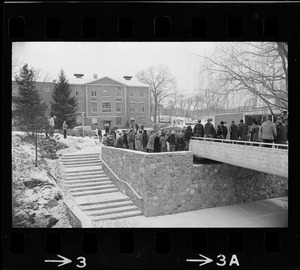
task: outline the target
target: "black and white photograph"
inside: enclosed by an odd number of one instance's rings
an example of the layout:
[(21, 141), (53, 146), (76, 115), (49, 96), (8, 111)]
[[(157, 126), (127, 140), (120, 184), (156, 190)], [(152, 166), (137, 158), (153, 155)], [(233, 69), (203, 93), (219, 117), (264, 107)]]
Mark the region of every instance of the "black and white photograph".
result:
[(254, 228), (288, 228), (288, 114), (288, 43), (282, 42), (161, 42), (13, 42), (12, 49), (12, 218), (13, 228)]

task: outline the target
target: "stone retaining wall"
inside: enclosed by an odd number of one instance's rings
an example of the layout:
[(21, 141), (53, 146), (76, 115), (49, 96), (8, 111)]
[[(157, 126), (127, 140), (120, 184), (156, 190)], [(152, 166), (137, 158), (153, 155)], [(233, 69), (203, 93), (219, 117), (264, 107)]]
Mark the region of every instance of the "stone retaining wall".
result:
[(270, 198), (284, 196), (287, 188), (287, 178), (282, 177), (259, 172), (226, 164), (213, 164), (193, 165), (193, 155), (190, 151), (157, 153), (148, 153), (102, 146), (102, 158), (106, 163), (120, 179), (129, 183), (143, 199), (143, 208), (141, 210), (145, 216), (153, 216), (169, 214), (226, 205)]

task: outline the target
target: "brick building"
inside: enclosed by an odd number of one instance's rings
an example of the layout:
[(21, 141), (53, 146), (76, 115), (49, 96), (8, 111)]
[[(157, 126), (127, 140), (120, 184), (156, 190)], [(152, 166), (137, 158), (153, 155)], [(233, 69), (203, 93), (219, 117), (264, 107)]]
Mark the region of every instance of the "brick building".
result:
[[(84, 113), (84, 125), (88, 126), (92, 126), (93, 129), (97, 127), (103, 129), (105, 124), (109, 124), (111, 127), (126, 128), (131, 124), (144, 124), (145, 127), (150, 126), (151, 122), (150, 111), (150, 87), (139, 82), (135, 82), (128, 76), (124, 76), (123, 80), (117, 80), (106, 77), (99, 79), (95, 79), (73, 78), (69, 79), (69, 83), (72, 90), (72, 93), (76, 98), (78, 102), (78, 110), (77, 121), (80, 125), (82, 121), (82, 113)], [(50, 109), (50, 102), (52, 99), (51, 95), (54, 83), (55, 82), (36, 82), (36, 88), (39, 92), (41, 97)], [(18, 95), (18, 85), (13, 80), (12, 85), (12, 95)]]

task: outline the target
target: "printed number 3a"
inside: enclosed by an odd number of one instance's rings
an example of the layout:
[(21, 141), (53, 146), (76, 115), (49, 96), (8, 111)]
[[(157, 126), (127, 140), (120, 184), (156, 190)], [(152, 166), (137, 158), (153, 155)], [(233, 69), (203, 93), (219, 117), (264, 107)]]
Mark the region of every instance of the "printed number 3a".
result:
[(86, 265), (86, 258), (84, 257), (79, 257), (76, 259), (81, 261), (79, 261), (80, 263), (81, 264), (77, 264), (76, 267), (80, 268), (84, 268)]

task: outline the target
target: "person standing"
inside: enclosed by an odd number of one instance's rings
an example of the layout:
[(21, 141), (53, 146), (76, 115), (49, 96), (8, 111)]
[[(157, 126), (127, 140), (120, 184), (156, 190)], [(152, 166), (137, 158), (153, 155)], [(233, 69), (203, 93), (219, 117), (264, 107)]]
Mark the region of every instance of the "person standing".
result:
[(169, 144), (169, 151), (172, 152), (176, 150), (176, 141), (175, 134), (175, 130), (172, 130), (171, 134), (170, 135), (167, 140), (167, 141)]
[[(253, 122), (253, 126), (251, 127), (250, 134), (251, 134), (250, 137), (250, 141), (257, 142), (258, 140), (258, 135), (260, 127), (258, 124), (256, 119), (254, 119)], [(258, 144), (253, 144), (253, 146), (258, 146)]]
[(161, 145), (160, 144), (160, 137), (158, 133), (154, 140), (154, 152), (160, 152)]
[(105, 133), (102, 139), (102, 143), (105, 147), (107, 144), (107, 134)]
[(128, 141), (128, 135), (125, 131), (124, 129), (123, 132), (123, 136), (124, 146), (127, 150), (129, 148)]
[(237, 140), (239, 139), (238, 126), (236, 125), (234, 120), (232, 120), (231, 123), (230, 130), (231, 128), (230, 135), (230, 140)]
[(147, 130), (144, 130), (142, 134), (142, 139), (143, 151), (146, 152), (147, 152), (147, 148), (148, 138)]
[(247, 134), (248, 128), (247, 130), (247, 126), (248, 125), (244, 124), (243, 118), (242, 120), (241, 118), (240, 123), (238, 127), (238, 131), (239, 139), (242, 141), (247, 141)]
[(224, 121), (224, 125), (227, 129), (227, 134), (225, 139), (228, 140), (230, 140), (231, 129), (229, 123), (228, 125), (226, 121)]
[(215, 136), (215, 129), (212, 123), (211, 124), (212, 119), (210, 117), (209, 119), (208, 117), (207, 122), (204, 127), (204, 137), (207, 138), (214, 138)]
[(124, 142), (122, 134), (120, 134), (120, 135), (116, 141), (115, 146), (117, 148), (124, 148)]
[(142, 131), (138, 131), (135, 138), (135, 147), (137, 148), (134, 148), (138, 151), (143, 151), (142, 138)]
[(160, 138), (161, 153), (162, 152), (166, 152), (167, 150), (167, 144), (166, 144), (168, 136), (163, 132)]
[(226, 139), (227, 133), (227, 129), (224, 125), (224, 123), (225, 122), (221, 121), (219, 126), (218, 127), (217, 132), (216, 134), (217, 138), (222, 139)]
[(128, 142), (129, 148), (130, 150), (134, 150), (134, 141), (135, 139), (134, 134), (132, 129), (131, 129), (128, 136)]
[[(286, 136), (287, 132), (287, 128), (283, 123), (282, 119), (278, 119), (277, 122), (276, 130), (277, 134), (276, 139), (275, 137), (274, 143), (279, 144), (287, 144), (287, 140)], [(278, 149), (286, 149), (288, 148), (284, 147), (279, 146)]]
[(189, 151), (189, 145), (190, 139), (193, 135), (193, 134), (191, 126), (188, 126), (184, 133), (183, 139), (184, 141), (184, 149), (185, 151)]
[(204, 137), (204, 128), (202, 124), (201, 125), (201, 120), (198, 120), (198, 122), (194, 127), (194, 136), (197, 137)]
[(184, 135), (183, 132), (180, 131), (178, 135), (177, 142), (177, 151), (184, 151), (185, 147), (185, 144), (183, 138)]
[(98, 132), (99, 142), (103, 141), (102, 140), (102, 132), (100, 128), (99, 127)]
[(149, 153), (150, 152), (152, 153), (154, 150), (154, 142), (156, 137), (156, 133), (153, 131), (151, 131), (150, 134), (147, 145), (147, 149)]
[(67, 126), (66, 121), (64, 121), (63, 124), (62, 128), (63, 127), (64, 138), (67, 138), (67, 132), (68, 124)]
[(269, 114), (265, 122), (263, 122), (259, 130), (259, 136), (258, 134), (259, 140), (261, 140), (265, 143), (269, 143), (265, 145), (262, 146), (272, 148), (272, 143), (274, 142), (274, 138), (276, 138), (277, 134), (276, 128), (272, 121), (271, 122), (272, 116), (270, 115)]

